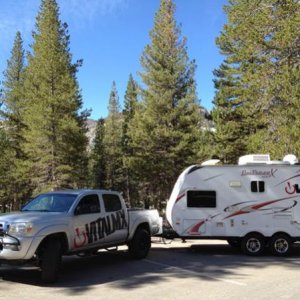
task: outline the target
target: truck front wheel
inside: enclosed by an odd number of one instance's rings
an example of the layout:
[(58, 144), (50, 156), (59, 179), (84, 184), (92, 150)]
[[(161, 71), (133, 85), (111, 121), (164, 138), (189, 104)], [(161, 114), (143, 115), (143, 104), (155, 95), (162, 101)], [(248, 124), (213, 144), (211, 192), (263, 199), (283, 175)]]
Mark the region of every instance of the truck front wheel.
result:
[(137, 259), (141, 259), (146, 257), (151, 247), (151, 238), (150, 233), (146, 230), (142, 228), (138, 228), (135, 233), (132, 240), (128, 243), (128, 247), (129, 253), (132, 257)]
[(62, 247), (60, 241), (56, 239), (51, 239), (47, 241), (46, 242), (43, 248), (40, 259), (41, 259), (40, 268), (41, 266), (41, 273), (42, 281), (46, 283), (52, 283), (56, 281), (57, 280), (59, 268), (61, 264), (62, 253)]

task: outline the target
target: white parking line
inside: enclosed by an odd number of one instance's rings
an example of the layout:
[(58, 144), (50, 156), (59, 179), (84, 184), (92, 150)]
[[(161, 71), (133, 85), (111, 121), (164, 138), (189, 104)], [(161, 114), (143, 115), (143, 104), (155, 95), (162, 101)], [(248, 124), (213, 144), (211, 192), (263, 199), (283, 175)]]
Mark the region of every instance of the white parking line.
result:
[(202, 277), (204, 277), (218, 281), (220, 281), (228, 283), (235, 285), (241, 286), (245, 286), (248, 284), (243, 283), (233, 280), (226, 279), (222, 278), (220, 278), (203, 273), (201, 273), (194, 271), (178, 267), (162, 263), (161, 263), (147, 259), (143, 260), (151, 264), (160, 266), (166, 268), (167, 268), (172, 271), (172, 270), (178, 272), (192, 275), (196, 275)]

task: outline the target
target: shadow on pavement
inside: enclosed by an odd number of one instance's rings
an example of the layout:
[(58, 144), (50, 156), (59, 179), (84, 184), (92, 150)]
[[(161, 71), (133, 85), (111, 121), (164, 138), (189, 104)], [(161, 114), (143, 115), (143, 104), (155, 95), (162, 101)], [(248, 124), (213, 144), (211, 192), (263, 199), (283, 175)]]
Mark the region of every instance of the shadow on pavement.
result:
[(75, 256), (64, 258), (58, 283), (50, 285), (45, 285), (41, 282), (39, 270), (35, 268), (18, 267), (8, 267), (2, 266), (0, 269), (0, 278), (5, 281), (15, 282), (29, 285), (46, 287), (52, 290), (59, 289), (60, 293), (82, 295), (91, 289), (96, 285), (101, 285), (108, 284), (112, 287), (122, 289), (133, 289), (163, 281), (168, 280), (168, 278), (184, 278), (193, 277), (200, 280), (218, 280), (225, 279), (230, 276), (234, 276), (240, 278), (247, 276), (242, 269), (244, 267), (257, 268), (263, 268), (273, 265), (280, 265), (286, 268), (300, 268), (300, 246), (296, 244), (290, 256), (286, 257), (275, 257), (268, 254), (258, 257), (251, 257), (243, 255), (240, 251), (225, 244), (194, 244), (186, 243), (184, 246), (168, 245), (161, 246), (157, 245), (152, 249), (147, 259), (143, 260), (134, 260), (130, 259), (126, 251), (110, 252), (102, 252), (96, 256), (80, 258)]

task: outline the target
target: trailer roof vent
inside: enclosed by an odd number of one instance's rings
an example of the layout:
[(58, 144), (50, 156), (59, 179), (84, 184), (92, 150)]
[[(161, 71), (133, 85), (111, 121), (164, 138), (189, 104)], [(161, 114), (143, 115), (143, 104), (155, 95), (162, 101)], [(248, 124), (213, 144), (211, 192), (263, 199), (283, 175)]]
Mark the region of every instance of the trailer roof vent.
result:
[(266, 164), (270, 162), (270, 155), (268, 154), (250, 154), (252, 155), (247, 155), (240, 157), (238, 163), (239, 165), (254, 164)]
[(205, 161), (201, 163), (201, 166), (207, 166), (216, 165), (221, 161), (218, 159), (212, 159)]
[(299, 163), (298, 159), (295, 155), (291, 154), (287, 154), (289, 155), (285, 155), (283, 159), (283, 161), (288, 163), (292, 165), (297, 164)]

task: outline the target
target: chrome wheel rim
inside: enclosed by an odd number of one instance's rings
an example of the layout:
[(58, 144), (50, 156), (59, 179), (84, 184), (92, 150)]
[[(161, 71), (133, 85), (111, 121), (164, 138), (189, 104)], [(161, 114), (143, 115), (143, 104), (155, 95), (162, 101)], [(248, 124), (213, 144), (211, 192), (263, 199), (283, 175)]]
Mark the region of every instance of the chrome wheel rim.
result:
[(287, 252), (289, 248), (289, 244), (287, 240), (283, 238), (281, 238), (276, 240), (275, 240), (274, 244), (274, 248), (277, 253), (283, 254)]
[(251, 239), (248, 239), (246, 244), (247, 250), (251, 253), (256, 253), (260, 251), (261, 247), (261, 243), (258, 239), (254, 238), (249, 238)]

